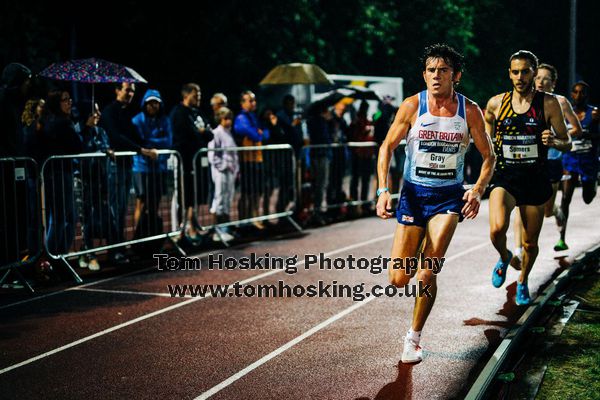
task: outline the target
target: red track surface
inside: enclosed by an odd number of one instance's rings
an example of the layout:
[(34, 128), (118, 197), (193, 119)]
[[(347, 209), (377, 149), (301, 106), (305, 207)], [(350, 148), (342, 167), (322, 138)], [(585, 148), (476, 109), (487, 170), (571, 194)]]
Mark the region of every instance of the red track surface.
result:
[[(410, 324), (413, 299), (372, 298), (360, 303), (347, 298), (174, 298), (152, 294), (167, 293), (167, 284), (224, 284), (258, 277), (252, 284), (266, 284), (284, 280), (288, 284), (315, 284), (319, 280), (349, 284), (387, 285), (387, 275), (358, 270), (304, 270), (302, 265), (297, 274), (278, 273), (262, 276), (266, 271), (166, 271), (147, 270), (13, 305), (5, 297), (0, 305), (0, 398), (88, 399), (127, 398), (193, 399), (209, 392), (216, 399), (258, 399), (275, 398), (298, 399), (424, 399), (461, 397), (507, 329), (523, 312), (513, 302), (517, 272), (509, 268), (507, 283), (500, 289), (493, 289), (490, 278), (497, 256), (488, 238), (488, 213), (486, 201), (477, 220), (460, 224), (450, 247), (444, 269), (438, 276), (438, 297), (421, 339), (427, 355), (422, 363), (411, 366), (399, 364), (403, 336)], [(260, 242), (224, 251), (227, 256), (245, 256), (251, 253), (285, 256), (324, 252), (333, 257), (365, 257), (388, 256), (395, 223), (369, 218), (335, 225), (311, 231), (299, 238)], [(559, 268), (558, 254), (573, 256), (600, 241), (597, 224), (600, 207), (598, 200), (586, 207), (576, 191), (567, 239), (570, 251), (557, 254), (551, 249), (558, 237), (553, 220), (547, 219), (540, 242), (540, 256), (529, 279), (532, 296)]]

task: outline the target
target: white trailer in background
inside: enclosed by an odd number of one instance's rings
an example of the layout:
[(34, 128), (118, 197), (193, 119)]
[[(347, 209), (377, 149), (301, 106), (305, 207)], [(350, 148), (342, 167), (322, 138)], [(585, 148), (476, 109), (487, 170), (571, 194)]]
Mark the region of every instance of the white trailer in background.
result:
[(386, 77), (374, 76), (352, 75), (332, 74), (328, 74), (328, 77), (336, 83), (336, 85), (347, 85), (364, 86), (376, 92), (381, 97), (386, 96), (390, 96), (394, 98), (393, 104), (398, 107), (403, 99), (403, 78), (399, 77)]
[[(261, 96), (260, 100), (263, 105), (277, 109), (281, 106), (281, 100), (285, 94), (291, 93), (296, 99), (299, 110), (305, 110), (308, 105), (322, 97), (324, 93), (329, 91), (338, 86), (350, 85), (363, 86), (373, 90), (381, 97), (386, 96), (390, 96), (394, 98), (393, 104), (398, 107), (404, 98), (403, 91), (403, 78), (399, 77), (389, 77), (358, 75), (328, 74), (328, 76), (335, 84), (334, 86), (326, 85), (269, 85), (261, 86)], [(376, 112), (376, 101), (370, 102), (370, 114)]]

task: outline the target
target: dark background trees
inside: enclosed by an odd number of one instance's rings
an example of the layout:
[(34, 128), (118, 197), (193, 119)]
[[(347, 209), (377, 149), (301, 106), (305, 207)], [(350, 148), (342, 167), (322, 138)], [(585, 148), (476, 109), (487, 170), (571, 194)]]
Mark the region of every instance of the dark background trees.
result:
[[(179, 86), (186, 81), (200, 82), (206, 95), (221, 90), (234, 99), (242, 89), (255, 88), (260, 79), (276, 64), (297, 61), (318, 63), (326, 72), (365, 75), (400, 76), (405, 79), (405, 94), (422, 89), (421, 67), (417, 60), (424, 46), (437, 42), (446, 42), (461, 50), (467, 56), (467, 69), (460, 89), (483, 106), (492, 94), (509, 89), (506, 70), (508, 55), (521, 48), (532, 50), (542, 61), (556, 65), (559, 71), (558, 93), (567, 93), (569, 10), (569, 1), (505, 1), (427, 0), (400, 1), (390, 0), (317, 0), (243, 1), (225, 0), (172, 8), (166, 4), (144, 8), (138, 2), (123, 0), (113, 7), (106, 3), (90, 3), (93, 11), (86, 7), (67, 7), (57, 15), (55, 3), (5, 3), (0, 14), (0, 67), (17, 60), (38, 71), (55, 61), (96, 56), (133, 67), (149, 81), (151, 86), (162, 90), (170, 104), (176, 101)], [(596, 56), (600, 47), (595, 25), (600, 5), (592, 0), (578, 0), (577, 76), (591, 84), (593, 101), (600, 102), (600, 79), (595, 68)]]

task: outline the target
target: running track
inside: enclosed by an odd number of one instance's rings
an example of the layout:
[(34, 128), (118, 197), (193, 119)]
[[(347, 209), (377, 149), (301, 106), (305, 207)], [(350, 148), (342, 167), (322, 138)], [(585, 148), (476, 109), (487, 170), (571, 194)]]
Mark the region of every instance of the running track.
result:
[[(429, 399), (462, 397), (491, 352), (523, 311), (513, 304), (517, 272), (511, 269), (504, 287), (495, 290), (490, 284), (491, 268), (498, 258), (488, 238), (488, 209), (485, 201), (477, 220), (460, 223), (447, 255), (444, 269), (438, 276), (438, 297), (421, 339), (426, 351), (424, 362), (412, 366), (399, 364), (403, 335), (409, 327), (413, 299), (371, 298), (359, 303), (349, 298), (170, 298), (167, 284), (277, 283), (282, 278), (288, 285), (313, 284), (320, 280), (351, 284), (387, 284), (387, 275), (358, 270), (325, 271), (314, 268), (293, 273), (261, 271), (157, 271), (153, 267), (55, 292), (38, 299), (0, 297), (0, 399), (28, 398), (61, 399), (205, 399)], [(254, 243), (224, 251), (227, 256), (244, 256), (251, 253), (285, 256), (324, 252), (331, 257), (363, 257), (388, 256), (395, 224), (372, 217), (310, 230), (300, 237)], [(530, 277), (531, 296), (567, 262), (556, 256), (574, 256), (600, 241), (597, 224), (600, 207), (598, 200), (585, 207), (579, 189), (574, 196), (567, 240), (571, 250), (557, 254), (551, 249), (558, 236), (552, 219), (547, 219), (543, 228), (538, 261)]]

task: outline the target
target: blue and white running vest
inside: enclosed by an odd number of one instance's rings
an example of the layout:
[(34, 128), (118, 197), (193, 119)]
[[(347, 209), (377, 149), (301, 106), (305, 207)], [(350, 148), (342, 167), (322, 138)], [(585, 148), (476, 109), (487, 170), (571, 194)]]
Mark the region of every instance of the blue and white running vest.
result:
[[(591, 155), (591, 156), (596, 154), (596, 144), (591, 138), (587, 137), (588, 138), (572, 138), (572, 149), (567, 153), (576, 153), (579, 155)], [(580, 121), (582, 128), (584, 134), (589, 133), (593, 128), (592, 124), (593, 120), (592, 115), (592, 111), (596, 108), (586, 104), (586, 112), (584, 118)], [(570, 129), (573, 127), (567, 123), (567, 128)]]
[(466, 112), (465, 99), (463, 95), (456, 93), (458, 101), (457, 113), (452, 117), (441, 117), (432, 115), (429, 111), (426, 90), (419, 93), (419, 113), (414, 125), (408, 133), (406, 140), (406, 158), (404, 171), (404, 179), (414, 184), (426, 186), (445, 186), (463, 184), (464, 157), (469, 143), (469, 137), (466, 119)]

